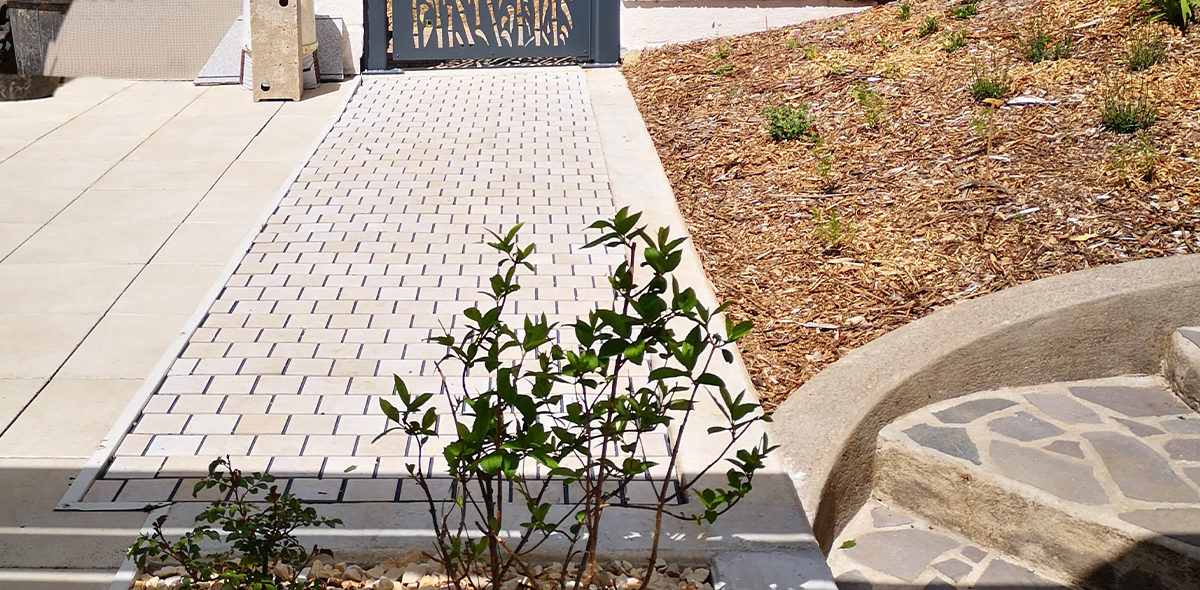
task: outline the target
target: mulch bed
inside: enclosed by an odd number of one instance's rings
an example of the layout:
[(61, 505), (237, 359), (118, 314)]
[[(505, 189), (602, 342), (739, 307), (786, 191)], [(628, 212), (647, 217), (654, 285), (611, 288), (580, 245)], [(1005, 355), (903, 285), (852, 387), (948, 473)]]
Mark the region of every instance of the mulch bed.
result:
[[(1104, 264), (1195, 252), (1200, 248), (1200, 24), (1185, 37), (1166, 24), (1145, 25), (1137, 0), (979, 1), (977, 16), (958, 21), (946, 12), (959, 2), (911, 1), (911, 18), (899, 21), (900, 3), (892, 3), (848, 17), (750, 35), (672, 46), (632, 56), (623, 67), (712, 281), (738, 320), (751, 319), (758, 329), (743, 341), (743, 354), (764, 405), (773, 408), (810, 377), (852, 349), (939, 308), (1028, 281)], [(1106, 95), (1119, 84), (1155, 105), (1159, 120), (1145, 132), (1121, 135), (1102, 127), (1100, 113)], [(771, 105), (810, 103), (820, 140), (771, 141), (760, 110)], [(968, 89), (976, 63), (1007, 68), (1012, 96), (1031, 95), (1051, 101), (1041, 106), (1002, 106), (975, 101)], [(1071, 36), (1071, 57), (1031, 64), (1017, 48), (1035, 21), (1056, 40)], [(1167, 61), (1135, 74), (1125, 67), (1128, 44), (1134, 33), (1163, 35)], [(881, 124), (873, 128), (853, 94), (857, 84), (881, 98)], [(965, 32), (965, 47), (946, 52), (947, 31)], [(936, 18), (942, 30), (921, 38), (917, 30), (928, 15)]]

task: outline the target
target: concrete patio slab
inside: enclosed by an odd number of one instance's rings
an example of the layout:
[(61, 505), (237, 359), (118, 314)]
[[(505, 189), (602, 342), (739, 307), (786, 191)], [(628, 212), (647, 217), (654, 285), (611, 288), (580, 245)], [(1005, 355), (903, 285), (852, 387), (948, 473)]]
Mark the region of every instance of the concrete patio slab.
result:
[(86, 260), (90, 262), (116, 264), (145, 264), (173, 232), (175, 225), (168, 223), (62, 223), (53, 222), (44, 226), (5, 260), (10, 263), (68, 263), (81, 261), (80, 252), (88, 252)]
[(184, 220), (205, 195), (205, 190), (151, 189), (126, 189), (94, 188), (86, 191), (60, 213), (55, 223), (101, 223), (178, 224)]
[(75, 313), (34, 313), (20, 314), (0, 313), (0, 334), (5, 335), (0, 340), (0, 378), (49, 378), (83, 339), (102, 314), (98, 312), (85, 314)]
[[(49, 190), (43, 189), (35, 190), (0, 188), (0, 220), (5, 224), (15, 224), (20, 223), (41, 225), (49, 221), (80, 195), (80, 191), (67, 189), (61, 190)], [(9, 232), (0, 232), (1, 237)], [(0, 254), (1, 260), (4, 254)]]
[(4, 313), (104, 313), (138, 273), (140, 266), (131, 264), (32, 263), (11, 263), (0, 264), (0, 301), (4, 302)]
[(149, 315), (108, 313), (96, 326), (81, 345), (63, 366), (57, 377), (64, 378), (112, 378), (143, 379), (149, 374), (163, 354), (162, 343), (171, 341), (185, 334), (183, 328), (190, 313), (172, 315), (164, 314)]
[(153, 263), (182, 263), (223, 264), (229, 261), (230, 253), (245, 239), (247, 223), (203, 223), (187, 221), (177, 227), (175, 231), (154, 257)]
[(42, 226), (37, 223), (10, 223), (4, 222), (0, 224), (0, 261), (8, 256), (37, 231)]
[(160, 189), (209, 190), (230, 164), (231, 159), (193, 160), (124, 160), (116, 165), (94, 184), (95, 188), (122, 189)]
[[(143, 513), (91, 514), (53, 512), (55, 503), (136, 392), (187, 323), (240, 243), (254, 229), (290, 172), (273, 167), (240, 206), (234, 208), (227, 193), (215, 193), (201, 218), (222, 224), (191, 224), (181, 234), (196, 246), (181, 248), (169, 239), (204, 199), (225, 170), (293, 105), (256, 105), (243, 90), (199, 89), (191, 85), (72, 79), (52, 99), (0, 104), (5, 133), (0, 150), (0, 498), (0, 588), (106, 588), (124, 550), (145, 520)], [(308, 107), (297, 120), (329, 118), (355, 84), (323, 88), (324, 110)], [(321, 125), (272, 133), (309, 147), (320, 134)], [(171, 264), (146, 263), (169, 243)]]
[(0, 437), (0, 458), (85, 458), (93, 453), (99, 441), (140, 386), (143, 379), (65, 378), (56, 376), (39, 394)]
[(7, 426), (25, 407), (47, 381), (46, 379), (26, 379), (0, 378), (0, 429)]
[(175, 264), (154, 262), (144, 267), (133, 281), (112, 305), (111, 312), (118, 314), (148, 314), (185, 315), (193, 312), (201, 302), (207, 290), (220, 276), (224, 265), (192, 263)]
[(91, 160), (67, 162), (52, 160), (24, 160), (8, 159), (0, 163), (0, 176), (6, 189), (13, 191), (35, 189), (64, 189), (83, 190), (92, 185), (113, 166), (113, 162), (107, 161)]
[(242, 223), (259, 218), (267, 207), (274, 201), (275, 196), (269, 192), (252, 189), (227, 189), (213, 188), (190, 213), (187, 218), (187, 222), (204, 223)]

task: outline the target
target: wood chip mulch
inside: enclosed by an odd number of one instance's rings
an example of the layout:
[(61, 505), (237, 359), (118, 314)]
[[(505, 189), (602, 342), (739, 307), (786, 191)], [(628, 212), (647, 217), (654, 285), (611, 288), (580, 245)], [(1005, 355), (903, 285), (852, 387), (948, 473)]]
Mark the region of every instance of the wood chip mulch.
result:
[[(957, 21), (946, 12), (959, 2), (911, 1), (911, 18), (900, 21), (898, 1), (846, 17), (761, 33), (674, 46), (631, 56), (623, 67), (714, 286), (738, 320), (752, 319), (757, 328), (743, 343), (744, 357), (764, 405), (772, 409), (809, 378), (853, 348), (942, 307), (1028, 281), (1103, 264), (1196, 252), (1200, 247), (1200, 25), (1184, 36), (1167, 24), (1145, 25), (1137, 0), (979, 1), (977, 16)], [(1101, 127), (1100, 112), (1106, 93), (1119, 84), (1155, 105), (1159, 120), (1145, 132), (1122, 135)], [(976, 63), (1007, 67), (1011, 89), (1006, 98), (1027, 95), (1051, 101), (1041, 106), (995, 106), (975, 101), (967, 88)], [(770, 141), (761, 112), (767, 106), (811, 104), (820, 141)], [(1055, 38), (1072, 37), (1071, 57), (1031, 64), (1016, 47), (1035, 22)], [(1163, 35), (1167, 61), (1135, 74), (1124, 67), (1129, 43), (1134, 34)], [(881, 123), (874, 129), (854, 96), (855, 85), (871, 89), (882, 100)], [(965, 47), (945, 52), (947, 30), (965, 32)], [(921, 38), (917, 29), (928, 15), (936, 18), (942, 30)]]

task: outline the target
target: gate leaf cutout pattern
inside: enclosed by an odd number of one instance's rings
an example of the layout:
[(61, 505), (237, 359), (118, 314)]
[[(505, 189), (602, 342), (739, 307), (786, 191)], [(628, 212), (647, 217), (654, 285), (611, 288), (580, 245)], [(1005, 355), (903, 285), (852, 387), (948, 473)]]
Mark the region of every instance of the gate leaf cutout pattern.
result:
[(478, 45), (494, 47), (555, 47), (565, 45), (575, 25), (569, 0), (412, 0), (414, 48), (440, 48), (469, 47)]

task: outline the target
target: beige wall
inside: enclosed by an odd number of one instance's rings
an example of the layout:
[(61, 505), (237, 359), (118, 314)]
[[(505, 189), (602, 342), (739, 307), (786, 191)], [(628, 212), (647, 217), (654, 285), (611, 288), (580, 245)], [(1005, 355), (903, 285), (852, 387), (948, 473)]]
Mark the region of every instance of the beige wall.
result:
[[(197, 74), (241, 10), (240, 0), (74, 0), (57, 32), (49, 37), (43, 74), (79, 77), (93, 76), (130, 79), (191, 80)], [(54, 13), (43, 13), (38, 16), (44, 19), (59, 17)], [(25, 42), (16, 39), (19, 48)]]

